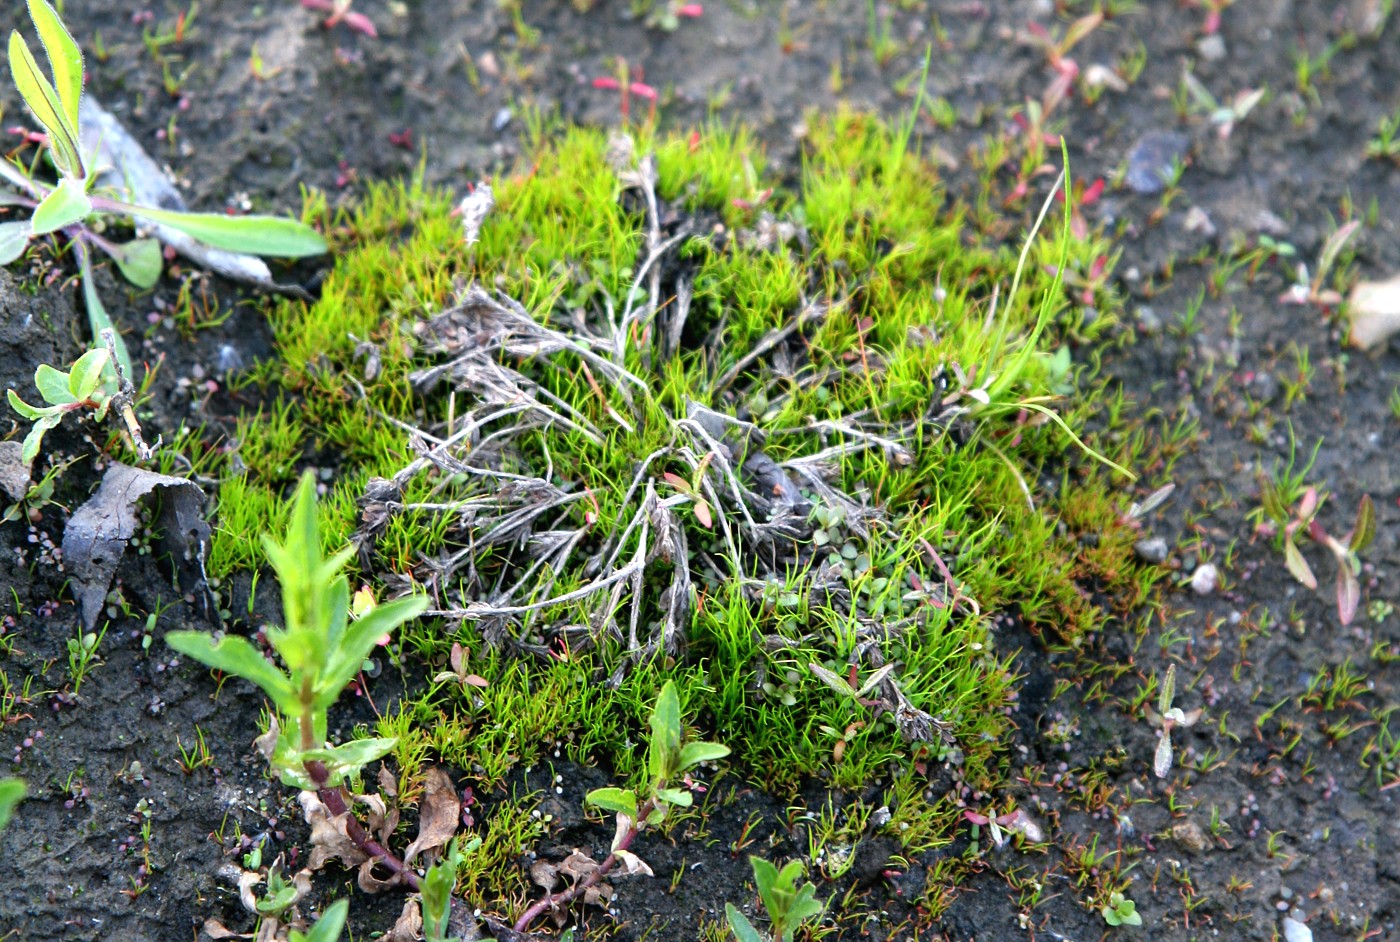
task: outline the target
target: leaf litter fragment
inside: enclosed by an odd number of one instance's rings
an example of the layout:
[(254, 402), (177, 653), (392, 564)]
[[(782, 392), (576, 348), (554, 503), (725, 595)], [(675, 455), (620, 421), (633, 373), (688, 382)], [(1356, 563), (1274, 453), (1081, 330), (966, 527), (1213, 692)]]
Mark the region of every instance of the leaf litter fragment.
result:
[(202, 490), (191, 481), (113, 462), (107, 468), (97, 492), (73, 514), (64, 530), (63, 545), (65, 564), (74, 581), (84, 623), (91, 630), (102, 611), (110, 585), (127, 546), (139, 526), (138, 509), (143, 498), (157, 490), (161, 491), (161, 514), (156, 528), (162, 531), (176, 563), (182, 587), (207, 603), (209, 590), (204, 566), (211, 530), (203, 515), (206, 498)]

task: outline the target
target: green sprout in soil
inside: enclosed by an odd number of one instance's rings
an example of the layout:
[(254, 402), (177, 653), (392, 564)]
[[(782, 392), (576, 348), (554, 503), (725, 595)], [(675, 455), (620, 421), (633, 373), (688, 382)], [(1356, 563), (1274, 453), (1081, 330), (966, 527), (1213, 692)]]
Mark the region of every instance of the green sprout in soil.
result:
[(166, 635), (167, 643), (178, 651), (213, 668), (253, 682), (269, 696), (289, 726), (283, 731), (275, 720), (261, 745), (284, 784), (316, 792), (333, 817), (345, 815), (347, 834), (361, 850), (416, 887), (418, 877), (368, 835), (347, 809), (341, 788), (344, 782), (358, 780), (363, 766), (389, 753), (394, 740), (370, 738), (332, 745), (327, 742), (327, 711), (361, 670), (366, 659), (386, 635), (421, 613), (428, 603), (423, 595), (413, 595), (378, 605), (351, 623), (349, 585), (341, 570), (355, 551), (350, 547), (328, 558), (322, 555), (313, 477), (306, 475), (296, 491), (285, 543), (265, 538), (265, 551), (281, 582), (285, 625), (267, 629), (268, 643), (285, 664), (285, 672), (270, 663), (249, 639), (231, 634), (218, 639), (204, 632), (172, 631)]
[[(826, 907), (815, 898), (816, 886), (809, 881), (798, 887), (798, 881), (804, 874), (802, 862), (798, 860), (791, 861), (780, 870), (771, 862), (756, 856), (749, 856), (759, 894), (769, 917), (771, 928), (771, 937), (774, 942), (792, 942), (796, 932), (820, 917)], [(725, 903), (726, 921), (738, 942), (762, 942), (763, 937), (743, 913), (731, 903)]]
[(1161, 685), (1156, 714), (1148, 710), (1148, 721), (1160, 727), (1159, 741), (1154, 755), (1153, 771), (1158, 778), (1165, 778), (1173, 766), (1173, 747), (1170, 732), (1176, 727), (1192, 727), (1200, 720), (1203, 711), (1199, 708), (1188, 712), (1173, 706), (1176, 682), (1176, 664), (1171, 664)]
[(95, 349), (87, 352), (74, 362), (67, 373), (41, 363), (35, 371), (34, 383), (45, 405), (33, 407), (19, 397), (13, 389), (7, 390), (10, 405), (19, 414), (33, 423), (23, 442), (21, 460), (28, 465), (37, 457), (45, 433), (60, 424), (66, 415), (89, 410), (97, 421), (104, 419), (117, 391), (115, 383), (105, 377), (110, 354), (104, 349)]
[(515, 932), (525, 932), (537, 916), (560, 909), (588, 891), (621, 863), (626, 874), (652, 874), (650, 867), (629, 849), (636, 838), (647, 828), (662, 825), (671, 809), (688, 808), (693, 804), (692, 789), (697, 787), (690, 779), (689, 771), (704, 763), (713, 762), (730, 755), (729, 747), (717, 743), (696, 741), (682, 743), (683, 733), (679, 700), (675, 683), (669, 680), (661, 690), (650, 718), (651, 735), (647, 752), (647, 785), (642, 791), (612, 787), (594, 789), (585, 797), (589, 804), (616, 814), (617, 829), (609, 854), (601, 863), (591, 866), (591, 857), (580, 861), (570, 872), (575, 874), (575, 882), (566, 889), (548, 895), (530, 906), (516, 921)]
[(1281, 523), (1286, 566), (1296, 580), (1311, 590), (1316, 590), (1318, 583), (1311, 567), (1297, 545), (1298, 535), (1303, 534), (1330, 551), (1337, 564), (1336, 596), (1339, 619), (1342, 625), (1349, 625), (1354, 618), (1361, 601), (1361, 588), (1359, 578), (1361, 571), (1360, 553), (1373, 541), (1375, 534), (1375, 511), (1371, 495), (1362, 495), (1352, 529), (1340, 540), (1331, 536), (1316, 518), (1327, 497), (1312, 486), (1305, 488), (1293, 506), (1284, 503), (1278, 490), (1266, 480), (1260, 491), (1265, 514), (1273, 521)]
[[(77, 256), (93, 337), (114, 327), (92, 285), (92, 249), (110, 256), (126, 279), (141, 289), (153, 286), (162, 272), (163, 256), (158, 240), (144, 237), (124, 243), (112, 242), (104, 233), (106, 216), (171, 227), (208, 247), (265, 256), (295, 258), (325, 252), (325, 241), (306, 225), (290, 219), (181, 212), (125, 202), (96, 186), (106, 168), (92, 166), (84, 151), (79, 127), (84, 68), (82, 53), (47, 0), (28, 0), (28, 10), (49, 63), (51, 78), (43, 73), (23, 37), (15, 30), (10, 35), (8, 51), (10, 72), (23, 100), (46, 133), (47, 152), (59, 178), (52, 184), (37, 177), (37, 161), (27, 166), (0, 159), (0, 175), (15, 191), (0, 191), (4, 204), (33, 210), (28, 219), (0, 223), (0, 264), (9, 264), (21, 256), (32, 239), (61, 232)], [(115, 339), (114, 365), (132, 374), (131, 359), (118, 335)]]
[(1142, 917), (1137, 913), (1134, 901), (1125, 897), (1121, 892), (1113, 892), (1110, 897), (1108, 904), (1101, 909), (1101, 913), (1106, 923), (1111, 927), (1128, 926), (1138, 927), (1142, 925)]

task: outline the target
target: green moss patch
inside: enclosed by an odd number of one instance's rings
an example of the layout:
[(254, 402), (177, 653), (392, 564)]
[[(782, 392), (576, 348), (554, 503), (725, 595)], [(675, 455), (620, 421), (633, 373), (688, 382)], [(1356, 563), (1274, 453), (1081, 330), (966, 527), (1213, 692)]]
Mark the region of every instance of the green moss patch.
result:
[[(886, 827), (909, 847), (946, 843), (957, 809), (922, 797), (913, 768), (946, 761), (974, 788), (1001, 782), (1016, 680), (993, 618), (1008, 613), (1054, 643), (1074, 645), (1129, 613), (1105, 600), (1141, 601), (1153, 575), (1132, 558), (1128, 483), (1070, 433), (1098, 415), (1093, 446), (1118, 465), (1134, 466), (1144, 447), (1071, 353), (1113, 331), (1115, 307), (1101, 292), (1094, 309), (1066, 290), (1055, 272), (1085, 272), (1108, 251), (1097, 238), (1077, 239), (1054, 220), (1024, 245), (993, 243), (973, 232), (929, 165), (892, 129), (859, 114), (813, 124), (800, 184), (786, 189), (766, 175), (760, 150), (742, 133), (715, 130), (667, 139), (573, 130), (543, 136), (517, 173), (492, 181), (496, 207), (468, 246), (451, 196), (413, 184), (373, 186), (358, 207), (333, 214), (313, 201), (337, 260), (316, 303), (285, 302), (272, 317), (280, 358), (252, 376), (266, 405), (241, 419), (218, 496), (219, 525), (209, 565), (217, 577), (262, 565), (259, 534), (280, 527), (282, 496), (305, 465), (327, 469), (328, 547), (356, 540), (368, 581), (386, 595), (418, 582), (433, 595), (432, 615), (405, 629), (390, 654), (410, 693), (387, 710), (376, 734), (393, 735), (406, 793), (424, 761), (448, 761), (490, 788), (550, 753), (604, 767), (619, 786), (640, 777), (640, 728), (662, 682), (675, 679), (687, 717), (733, 750), (732, 773), (790, 798), (812, 777), (852, 790), (885, 781), (900, 810)], [(522, 889), (479, 873), (472, 892)]]

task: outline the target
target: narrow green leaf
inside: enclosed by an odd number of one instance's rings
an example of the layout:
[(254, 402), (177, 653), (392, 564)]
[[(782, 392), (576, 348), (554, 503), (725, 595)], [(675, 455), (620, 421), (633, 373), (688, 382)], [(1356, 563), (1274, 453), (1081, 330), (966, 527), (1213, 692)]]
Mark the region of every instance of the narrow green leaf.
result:
[(1176, 677), (1175, 664), (1170, 664), (1160, 688), (1158, 702), (1158, 713), (1165, 715), (1171, 709), (1174, 698)]
[[(117, 361), (128, 378), (136, 381), (131, 359), (121, 333), (111, 319), (97, 293), (92, 272), (91, 254), (82, 241), (77, 241), (74, 245), (79, 258), (79, 265), (85, 305), (87, 309), (90, 328), (95, 344), (102, 344), (102, 332), (109, 329), (112, 333)], [(115, 370), (109, 366), (109, 378), (115, 381)]]
[(29, 0), (28, 9), (46, 53), (54, 80), (54, 85), (64, 112), (73, 128), (79, 128), (79, 108), (82, 91), (83, 75), (83, 61), (81, 51), (52, 7), (44, 0)]
[(0, 266), (8, 265), (22, 256), (33, 233), (32, 225), (29, 220), (23, 220), (10, 222), (0, 223)]
[(31, 421), (35, 421), (45, 415), (50, 414), (51, 410), (44, 408), (31, 406), (20, 398), (13, 389), (8, 389), (7, 394), (11, 407), (22, 416)]
[(348, 626), (317, 680), (315, 706), (329, 707), (361, 669), (364, 661), (382, 638), (404, 623), (415, 618), (426, 609), (428, 602), (427, 595), (420, 594), (384, 603)]
[(748, 919), (731, 903), (726, 903), (726, 921), (738, 942), (763, 942), (761, 935)]
[(326, 908), (320, 918), (308, 933), (292, 930), (290, 936), (291, 942), (339, 942), (348, 915), (349, 903), (347, 899), (340, 899)]
[(755, 856), (750, 856), (750, 862), (754, 875), (756, 885), (766, 905), (773, 896), (775, 887), (779, 876), (777, 868), (770, 862), (763, 858)]
[(21, 780), (16, 778), (8, 778), (0, 781), (0, 828), (5, 827), (9, 822), (16, 807), (25, 797), (27, 790), (25, 783)]
[(166, 642), (177, 651), (217, 670), (238, 676), (253, 683), (265, 691), (279, 708), (290, 714), (296, 706), (296, 694), (290, 678), (268, 662), (249, 640), (240, 636), (225, 635), (217, 644), (208, 633), (192, 631), (171, 631), (166, 634)]
[(85, 175), (76, 128), (69, 120), (55, 90), (42, 73), (19, 32), (12, 32), (9, 44), (9, 59), (12, 78), (26, 104), (48, 134), (50, 148), (55, 164), (63, 175), (82, 179)]
[(49, 233), (82, 220), (92, 213), (92, 205), (81, 184), (69, 177), (65, 177), (56, 188), (49, 193), (35, 210), (31, 220), (34, 234), (39, 235)]
[(681, 747), (679, 763), (679, 771), (683, 771), (703, 762), (718, 760), (729, 755), (731, 751), (728, 747), (718, 743), (708, 742), (690, 742)]
[(637, 816), (638, 807), (636, 794), (630, 790), (626, 790), (615, 787), (605, 787), (590, 791), (585, 798), (586, 802), (605, 810), (627, 814), (635, 820)]
[(41, 416), (36, 420), (24, 440), (22, 446), (21, 460), (26, 464), (31, 464), (37, 456), (43, 437), (47, 430), (57, 426), (61, 420), (61, 413), (49, 413)]
[(213, 213), (183, 213), (121, 203), (117, 208), (121, 211), (180, 230), (209, 246), (230, 251), (273, 257), (297, 258), (323, 254), (328, 250), (325, 241), (315, 230), (299, 221), (288, 218), (265, 216), (231, 216)]
[(331, 747), (307, 751), (305, 755), (311, 758), (319, 758), (327, 762), (335, 770), (346, 771), (353, 770), (357, 772), (367, 764), (381, 758), (392, 750), (397, 741), (395, 738), (368, 738), (359, 740), (354, 740)]
[(661, 769), (652, 769), (653, 777), (666, 778), (675, 771), (674, 764), (679, 757), (681, 741), (681, 719), (679, 701), (674, 681), (668, 680), (658, 696), (650, 721), (652, 733), (651, 748), (660, 753)]
[(1287, 539), (1284, 546), (1285, 554), (1285, 561), (1288, 569), (1295, 579), (1309, 589), (1314, 591), (1317, 587), (1317, 581), (1306, 560), (1302, 555), (1292, 539)]
[(140, 239), (118, 244), (107, 243), (101, 247), (117, 265), (123, 276), (131, 283), (139, 288), (148, 289), (154, 286), (162, 273), (164, 260), (159, 240), (153, 239)]
[(1369, 493), (1362, 496), (1358, 511), (1356, 521), (1349, 542), (1349, 550), (1353, 553), (1358, 553), (1364, 549), (1373, 541), (1376, 529), (1374, 505)]
[(109, 360), (108, 351), (104, 348), (97, 348), (84, 353), (73, 365), (69, 373), (68, 390), (76, 401), (82, 401), (91, 397), (99, 388), (103, 371)]

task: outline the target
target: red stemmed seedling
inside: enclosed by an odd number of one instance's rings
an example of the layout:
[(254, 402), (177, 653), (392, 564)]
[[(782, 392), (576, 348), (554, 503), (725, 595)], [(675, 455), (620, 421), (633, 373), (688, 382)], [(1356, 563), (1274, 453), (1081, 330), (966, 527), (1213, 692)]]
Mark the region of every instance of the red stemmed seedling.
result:
[(303, 8), (328, 14), (322, 22), (322, 28), (330, 29), (341, 23), (354, 30), (372, 38), (378, 38), (377, 30), (372, 21), (366, 16), (351, 10), (353, 0), (300, 0)]
[(282, 663), (272, 664), (249, 638), (228, 633), (217, 639), (204, 631), (170, 631), (166, 642), (177, 651), (212, 668), (253, 682), (269, 696), (283, 722), (274, 721), (258, 745), (284, 784), (314, 792), (332, 817), (342, 821), (345, 834), (363, 854), (417, 890), (421, 878), (371, 835), (350, 811), (345, 785), (358, 783), (363, 767), (389, 753), (396, 740), (384, 738), (357, 739), (338, 744), (328, 742), (328, 710), (359, 675), (367, 657), (387, 634), (425, 611), (428, 597), (419, 593), (371, 607), (360, 605), (361, 614), (352, 622), (349, 586), (342, 569), (355, 552), (352, 546), (328, 558), (322, 554), (317, 518), (314, 477), (308, 472), (297, 489), (284, 542), (264, 537), (266, 554), (281, 584), (285, 624), (266, 629), (267, 641)]
[(1283, 529), (1283, 546), (1287, 568), (1296, 580), (1313, 591), (1319, 586), (1312, 569), (1298, 546), (1299, 535), (1304, 535), (1331, 551), (1337, 565), (1336, 596), (1339, 619), (1342, 625), (1348, 625), (1354, 619), (1360, 603), (1361, 588), (1359, 578), (1361, 571), (1360, 553), (1374, 540), (1375, 530), (1374, 503), (1369, 495), (1362, 495), (1352, 529), (1341, 539), (1333, 538), (1316, 518), (1327, 496), (1312, 487), (1306, 487), (1294, 508), (1284, 506), (1278, 488), (1266, 480), (1261, 490), (1261, 499), (1266, 513), (1275, 520), (1286, 520)]

